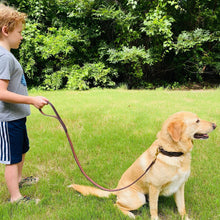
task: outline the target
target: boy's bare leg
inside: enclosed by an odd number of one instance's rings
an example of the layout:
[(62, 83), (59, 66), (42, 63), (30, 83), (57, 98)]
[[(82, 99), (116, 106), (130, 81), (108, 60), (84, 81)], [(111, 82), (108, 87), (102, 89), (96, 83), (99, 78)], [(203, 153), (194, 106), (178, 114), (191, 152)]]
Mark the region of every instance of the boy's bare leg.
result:
[(5, 176), (6, 182), (8, 189), (9, 192), (11, 196), (11, 200), (9, 201), (13, 202), (17, 200), (22, 197), (22, 196), (19, 189), (18, 172), (18, 164), (13, 164), (11, 165), (6, 165), (5, 170)]
[(25, 154), (22, 154), (22, 160), (19, 164), (18, 162), (18, 183), (21, 181), (22, 177), (22, 171), (25, 158)]

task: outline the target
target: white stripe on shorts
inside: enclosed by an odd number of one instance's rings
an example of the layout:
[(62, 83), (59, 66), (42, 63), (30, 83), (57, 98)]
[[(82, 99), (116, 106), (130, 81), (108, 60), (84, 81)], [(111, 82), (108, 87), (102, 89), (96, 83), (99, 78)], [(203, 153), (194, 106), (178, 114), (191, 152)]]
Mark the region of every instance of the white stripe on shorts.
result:
[(10, 164), (10, 159), (11, 161), (10, 154), (10, 143), (8, 129), (8, 123), (6, 122), (0, 122), (0, 163), (5, 164)]

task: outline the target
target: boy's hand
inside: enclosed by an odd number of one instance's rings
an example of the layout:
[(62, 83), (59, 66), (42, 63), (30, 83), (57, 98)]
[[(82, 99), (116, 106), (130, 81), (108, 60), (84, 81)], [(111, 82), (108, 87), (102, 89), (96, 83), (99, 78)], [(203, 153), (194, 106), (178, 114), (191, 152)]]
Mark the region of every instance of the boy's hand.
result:
[(47, 105), (49, 100), (47, 98), (40, 96), (35, 96), (37, 97), (33, 97), (33, 105), (38, 109), (40, 109), (44, 107), (44, 105)]

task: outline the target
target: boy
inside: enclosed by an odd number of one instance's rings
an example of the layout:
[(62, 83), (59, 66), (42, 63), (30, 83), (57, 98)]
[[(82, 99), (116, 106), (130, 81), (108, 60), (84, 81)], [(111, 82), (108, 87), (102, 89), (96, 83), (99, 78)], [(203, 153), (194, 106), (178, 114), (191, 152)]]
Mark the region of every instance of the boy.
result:
[(22, 170), (25, 157), (25, 153), (29, 150), (29, 143), (26, 128), (26, 118), (30, 113), (30, 104), (39, 109), (48, 103), (48, 99), (39, 96), (33, 97), (28, 96), (26, 83), (23, 71), (19, 63), (9, 50), (13, 49), (17, 49), (19, 46), (23, 38), (21, 34), (25, 23), (26, 15), (17, 11), (13, 8), (0, 3), (0, 163), (5, 164), (5, 178), (9, 193), (10, 193), (10, 202), (26, 202), (31, 200), (38, 201), (21, 195), (19, 188), (19, 183), (28, 181), (37, 182), (38, 178), (32, 178), (22, 179)]

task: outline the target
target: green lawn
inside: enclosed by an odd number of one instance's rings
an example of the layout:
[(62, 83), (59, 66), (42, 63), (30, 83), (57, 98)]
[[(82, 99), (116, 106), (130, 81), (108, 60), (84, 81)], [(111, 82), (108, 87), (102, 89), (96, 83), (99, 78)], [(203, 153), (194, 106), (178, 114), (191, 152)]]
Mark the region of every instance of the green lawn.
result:
[[(137, 157), (149, 147), (154, 140), (164, 120), (170, 115), (179, 111), (190, 111), (195, 113), (200, 117), (220, 125), (220, 89), (216, 90), (184, 91), (174, 91), (158, 90), (154, 91), (104, 90), (94, 90), (82, 92), (64, 91), (46, 92), (30, 91), (30, 95), (42, 95), (46, 97), (54, 104), (67, 127), (80, 161), (86, 172), (99, 184), (108, 188), (115, 188), (123, 172), (134, 162)], [(10, 219), (46, 219), (83, 220), (87, 219), (114, 220), (129, 219), (114, 207), (115, 195), (108, 199), (97, 198), (92, 196), (85, 197), (66, 187), (72, 183), (91, 185), (81, 173), (74, 160), (67, 140), (62, 128), (56, 119), (46, 117), (41, 115), (38, 110), (32, 107), (32, 114), (28, 119), (28, 127), (31, 149), (27, 155), (24, 170), (24, 176), (34, 175), (40, 176), (39, 184), (21, 189), (22, 194), (34, 197), (40, 198), (41, 202), (37, 205), (11, 205), (6, 202), (9, 196), (4, 179), (4, 165), (0, 165), (0, 219), (5, 220)], [(198, 140), (194, 141), (194, 148), (192, 152), (192, 159), (191, 176), (186, 184), (185, 193), (187, 211), (192, 219), (201, 220), (214, 220), (220, 219), (220, 168), (219, 164), (220, 154), (220, 146), (219, 127), (210, 134), (210, 139), (204, 141)], [(180, 219), (176, 209), (173, 197), (161, 197), (159, 201), (159, 214), (162, 219)], [(150, 219), (149, 206), (147, 205), (137, 210), (138, 219)], [(53, 113), (48, 105), (43, 109), (45, 113)]]

